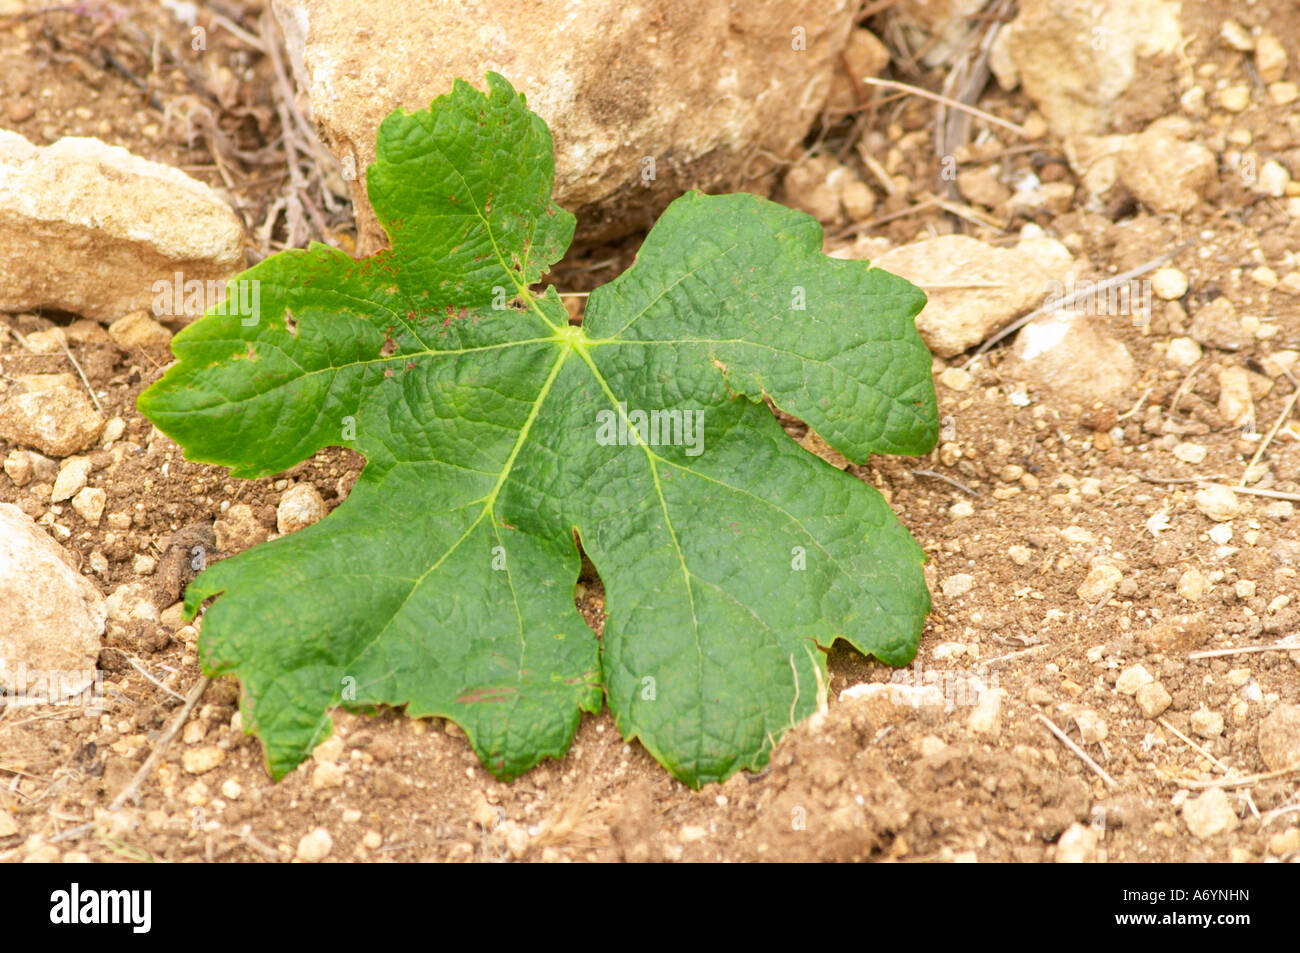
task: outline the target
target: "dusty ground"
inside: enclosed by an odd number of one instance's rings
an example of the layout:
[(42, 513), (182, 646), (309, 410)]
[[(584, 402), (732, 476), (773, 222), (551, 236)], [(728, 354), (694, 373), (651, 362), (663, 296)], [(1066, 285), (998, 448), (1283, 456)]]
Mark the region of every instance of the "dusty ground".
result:
[[(1260, 719), (1277, 703), (1300, 699), (1300, 651), (1189, 659), (1198, 650), (1262, 645), (1300, 628), (1300, 520), (1271, 498), (1253, 496), (1223, 543), (1190, 501), (1196, 487), (1195, 476), (1237, 482), (1295, 388), (1267, 357), (1300, 344), (1300, 301), (1248, 277), (1259, 264), (1284, 273), (1300, 266), (1300, 222), (1224, 173), (1216, 199), (1180, 220), (1128, 206), (1093, 212), (1077, 207), (1038, 222), (1108, 274), (1127, 269), (1186, 239), (1193, 243), (1173, 262), (1191, 278), (1190, 304), (1218, 294), (1277, 330), (1232, 354), (1210, 348), (1192, 371), (1167, 364), (1162, 345), (1185, 332), (1186, 313), (1159, 300), (1149, 327), (1104, 317), (1143, 369), (1132, 404), (1111, 408), (1074, 407), (1002, 376), (998, 351), (974, 365), (965, 390), (938, 385), (944, 444), (928, 459), (876, 458), (853, 472), (882, 489), (931, 557), (935, 606), (917, 657), (922, 672), (993, 680), (1005, 692), (999, 720), (975, 731), (970, 704), (913, 709), (838, 700), (843, 688), (898, 676), (841, 645), (832, 650), (829, 711), (789, 733), (763, 774), (692, 792), (670, 778), (640, 747), (623, 745), (608, 714), (586, 718), (569, 755), (507, 785), (490, 778), (454, 727), (390, 713), (337, 716), (335, 741), (282, 783), (269, 782), (258, 742), (233, 729), (239, 689), (231, 679), (214, 682), (134, 805), (113, 816), (104, 809), (139, 767), (198, 675), (194, 627), (169, 626), (159, 638), (104, 649), (108, 703), (102, 715), (72, 709), (0, 710), (0, 804), (18, 828), (0, 841), (4, 860), (293, 860), (302, 835), (321, 826), (332, 835), (331, 860), (742, 860), (764, 858), (910, 860), (1053, 860), (1061, 833), (1078, 821), (1097, 835), (1097, 860), (1296, 860), (1300, 809), (1296, 774), (1225, 789), (1240, 823), (1230, 832), (1199, 840), (1188, 831), (1180, 805), (1211, 779), (1265, 772), (1256, 742)], [(0, 19), (0, 86), (6, 90), (4, 124), (43, 144), (65, 134), (91, 134), (178, 167), (228, 192), (254, 232), (268, 220), (284, 170), (247, 159), (277, 136), (265, 58), (219, 27), (210, 29), (208, 54), (180, 67), (122, 46), (122, 25), (89, 3), (84, 10)], [(270, 530), (285, 486), (309, 480), (333, 507), (345, 496), (361, 460), (330, 450), (274, 479), (240, 482), (218, 469), (190, 464), (133, 409), (136, 396), (161, 373), (167, 354), (126, 353), (82, 325), (72, 350), (123, 436), (101, 453), (91, 483), (109, 493), (105, 521), (91, 528), (68, 506), (51, 505), (49, 482), (19, 488), (0, 475), (0, 498), (67, 530), (62, 539), (104, 591), (140, 578), (179, 591), (184, 579), (156, 580), (155, 565), (179, 530), (213, 521), (229, 503), (248, 503)], [(1117, 132), (1133, 131), (1176, 106), (1187, 80), (1252, 82), (1247, 62), (1216, 38), (1228, 11), (1248, 27), (1266, 22), (1300, 67), (1300, 13), (1289, 0), (1239, 4), (1184, 2), (1185, 61), (1151, 65), (1125, 98)], [(1259, 96), (1245, 112), (1198, 117), (1196, 138), (1219, 153), (1243, 137), (1300, 176), (1300, 115)], [(882, 106), (870, 131), (888, 135), (890, 171), (928, 189), (937, 172), (931, 150), (933, 106), (907, 96)], [(1033, 167), (1044, 180), (1074, 181), (1057, 142), (992, 137), (969, 156), (971, 168), (1002, 154), (1005, 175)], [(1253, 437), (1219, 418), (1217, 368), (1235, 362), (1268, 378)], [(1292, 495), (1300, 490), (1300, 423), (1271, 440), (1250, 485)], [(993, 242), (1015, 237), (928, 209), (864, 231), (899, 242), (960, 229)], [(575, 257), (556, 274), (561, 288), (579, 291), (618, 273), (636, 242)], [(1146, 718), (1115, 680), (1139, 663), (1173, 696), (1162, 722)], [(223, 175), (205, 137), (172, 120), (196, 95), (237, 151)], [(0, 332), (0, 376), (70, 370), (63, 354), (33, 354)], [(180, 51), (191, 34), (149, 3), (122, 4), (135, 28)], [(1112, 599), (1089, 603), (1076, 592), (1099, 554), (1122, 566), (1123, 581)], [(1030, 103), (991, 85), (980, 107), (1018, 123), (1030, 117)], [(224, 761), (197, 777), (181, 768), (182, 753), (199, 744), (222, 749)], [(1115, 782), (1113, 788), (1049, 733), (1039, 714), (1061, 727)], [(7, 323), (21, 333), (72, 323), (72, 315), (14, 316)], [(579, 605), (598, 629), (602, 596), (597, 582), (587, 581)], [(259, 238), (262, 254), (286, 239), (284, 222), (273, 217)], [(1204, 592), (1192, 600), (1178, 585), (1191, 568), (1204, 574)], [(219, 8), (254, 31), (257, 3)], [(897, 78), (936, 88), (941, 78), (894, 65)], [(1170, 452), (1186, 441), (1206, 448), (1195, 466)], [(879, 203), (875, 219), (907, 209), (907, 193)], [(1153, 535), (1147, 520), (1163, 511), (1170, 528)], [(845, 136), (853, 116), (813, 138)], [(124, 71), (95, 51), (108, 46)], [(145, 680), (130, 658), (168, 687)], [(149, 78), (142, 92), (125, 73)]]

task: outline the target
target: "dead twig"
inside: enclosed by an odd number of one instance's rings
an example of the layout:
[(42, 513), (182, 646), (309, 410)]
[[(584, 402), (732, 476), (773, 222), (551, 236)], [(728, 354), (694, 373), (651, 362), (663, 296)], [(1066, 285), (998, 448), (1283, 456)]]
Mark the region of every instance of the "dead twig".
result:
[[(955, 57), (941, 89), (942, 95), (967, 106), (967, 110), (951, 110), (945, 105), (938, 105), (935, 126), (935, 155), (941, 159), (955, 155), (970, 142), (971, 115), (969, 108), (974, 106), (987, 85), (990, 74), (989, 57), (994, 43), (1004, 23), (1001, 18), (1011, 0), (993, 0), (986, 8), (995, 20), (983, 28), (982, 35), (979, 26), (972, 29), (964, 42), (961, 54)], [(959, 194), (955, 178), (950, 178), (945, 183), (947, 197), (955, 201)], [(951, 209), (945, 209), (952, 214), (957, 214)]]
[(237, 836), (240, 841), (270, 861), (277, 862), (283, 860), (280, 854), (273, 848), (263, 842), (253, 834), (249, 825), (244, 825)]
[(1204, 651), (1191, 653), (1186, 657), (1190, 660), (1231, 656), (1274, 651), (1300, 651), (1300, 639), (1294, 634), (1269, 645), (1249, 646)]
[(832, 233), (829, 237), (835, 239), (844, 238), (854, 235), (863, 234), (880, 225), (936, 207), (938, 203), (938, 199), (932, 196), (931, 198), (908, 207), (871, 220), (865, 223), (851, 225), (838, 232)]
[(1158, 723), (1172, 733), (1195, 751), (1200, 754), (1225, 774), (1231, 774), (1231, 769), (1170, 723), (1163, 716), (1157, 719)]
[(147, 671), (133, 658), (129, 656), (125, 656), (127, 662), (149, 681), (156, 686), (182, 702), (186, 701), (185, 696), (180, 694), (165, 684)]
[(1232, 490), (1234, 492), (1282, 500), (1295, 501), (1300, 501), (1300, 493), (1295, 493), (1243, 486), (1228, 486), (1207, 481), (1197, 481), (1206, 486), (1217, 486)]
[(1035, 716), (1073, 753), (1078, 757), (1112, 789), (1118, 786), (1114, 779), (1074, 742), (1053, 722), (1045, 716), (1040, 713)]
[(0, 764), (0, 772), (3, 772), (47, 783), (51, 783), (52, 779), (28, 773), (19, 769)]
[(186, 720), (211, 682), (211, 677), (204, 675), (192, 687), (184, 703), (157, 741), (152, 752), (128, 784), (109, 806), (110, 811), (119, 811), (128, 800), (133, 800), (137, 797), (139, 788), (152, 773), (159, 763), (167, 746), (180, 730)]
[[(274, 19), (269, 9), (263, 12), (261, 27), (264, 43), (275, 73), (277, 94), (274, 99), (281, 125), (282, 139), (286, 155), (286, 164), (290, 179), (290, 205), (287, 217), (292, 229), (295, 219), (304, 214), (310, 219), (321, 241), (331, 245), (335, 244), (321, 213), (309, 199), (308, 184), (299, 165), (299, 154), (295, 139), (295, 120), (296, 109), (294, 93), (279, 51), (279, 37), (275, 30)], [(289, 238), (289, 245), (297, 245), (292, 234)], [(310, 150), (310, 138), (305, 147)], [(299, 118), (298, 122), (305, 127), (305, 123)]]
[(265, 53), (265, 47), (262, 39), (245, 30), (232, 20), (216, 12), (208, 11), (208, 15), (214, 24), (226, 30), (252, 49)]
[(977, 491), (956, 480), (934, 470), (922, 469), (914, 469), (910, 471), (913, 475), (935, 478), (947, 483), (964, 492), (974, 497), (979, 496)]
[[(1140, 481), (1160, 485), (1171, 485), (1188, 484), (1205, 482), (1205, 478), (1189, 477), (1158, 477), (1139, 472), (1136, 474)], [(1217, 479), (1220, 477), (1216, 477), (1212, 479)]]
[(93, 823), (83, 823), (74, 827), (68, 829), (49, 838), (51, 843), (74, 839), (84, 834), (90, 833), (93, 829)]
[(1049, 643), (1044, 643), (1007, 654), (980, 661), (980, 667), (990, 667), (995, 664), (1010, 661), (1042, 650), (1048, 647)]
[(1161, 772), (1167, 778), (1182, 786), (1194, 789), (1236, 787), (1252, 785), (1262, 781), (1271, 780), (1300, 772), (1300, 765), (1287, 768), (1243, 777), (1228, 777), (1206, 781), (1194, 781), (1179, 779), (1165, 773)]
[(1293, 386), (1293, 392), (1276, 421), (1246, 467), (1240, 480), (1240, 486), (1244, 489), (1249, 473), (1262, 457), (1265, 451), (1292, 412), (1300, 395), (1300, 386)]
[(98, 412), (103, 413), (103, 408), (80, 365), (72, 354), (66, 343), (65, 337), (61, 329), (56, 336), (65, 354), (78, 374)]
[(1112, 593), (1106, 593), (1098, 602), (1093, 605), (1085, 618), (1090, 619), (1094, 617), (1100, 610), (1111, 602), (1114, 597)]
[(1137, 413), (1144, 404), (1149, 395), (1153, 392), (1154, 387), (1148, 387), (1143, 393), (1133, 407), (1129, 410), (1117, 417), (1117, 421), (1123, 421), (1131, 417)]
[(1065, 308), (1081, 298), (1096, 295), (1156, 269), (1189, 247), (1190, 243), (1185, 243), (1130, 270), (1097, 283), (1087, 282), (1074, 292), (1042, 306), (1017, 319), (983, 342), (964, 367), (968, 367), (1000, 341), (1036, 318)]
[(1005, 229), (1002, 224), (966, 204), (936, 196), (934, 203), (944, 210), (957, 217), (993, 230), (1000, 234), (1005, 234)]
[(896, 90), (919, 96), (955, 109), (966, 112), (979, 118), (1009, 130), (1026, 139), (1030, 138), (1021, 126), (993, 115), (985, 111), (942, 95), (931, 92), (923, 88), (896, 81), (864, 76), (863, 82), (867, 84)]
[(1269, 811), (1260, 818), (1260, 828), (1261, 830), (1274, 820), (1290, 814), (1300, 812), (1300, 804), (1292, 804)]

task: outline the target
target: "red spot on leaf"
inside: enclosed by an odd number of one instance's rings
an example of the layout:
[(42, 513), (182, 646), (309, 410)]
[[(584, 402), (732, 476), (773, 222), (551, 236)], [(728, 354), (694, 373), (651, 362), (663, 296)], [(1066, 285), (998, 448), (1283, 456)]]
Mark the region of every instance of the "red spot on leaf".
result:
[(515, 689), (508, 686), (499, 686), (476, 689), (454, 699), (457, 704), (495, 703), (505, 701), (516, 693)]

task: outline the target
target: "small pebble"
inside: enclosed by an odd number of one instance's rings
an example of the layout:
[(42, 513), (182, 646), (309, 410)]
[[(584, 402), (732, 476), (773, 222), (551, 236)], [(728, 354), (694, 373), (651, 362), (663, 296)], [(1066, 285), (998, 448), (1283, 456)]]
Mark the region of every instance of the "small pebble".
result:
[(1271, 502), (1265, 505), (1262, 510), (1262, 515), (1267, 518), (1279, 521), (1284, 521), (1290, 519), (1294, 513), (1294, 504), (1290, 501), (1282, 500)]
[(322, 827), (318, 827), (301, 838), (298, 844), (296, 854), (297, 859), (304, 862), (318, 862), (328, 857), (333, 847), (333, 842), (328, 830)]
[(1259, 266), (1249, 273), (1252, 280), (1266, 289), (1271, 289), (1276, 287), (1278, 283), (1278, 277), (1275, 271), (1267, 266)]
[(924, 735), (917, 743), (918, 750), (922, 757), (929, 757), (943, 751), (948, 747), (946, 742), (934, 735)]
[(1250, 385), (1250, 375), (1244, 367), (1233, 366), (1224, 369), (1218, 374), (1220, 387), (1218, 406), (1219, 413), (1231, 426), (1240, 426), (1254, 418), (1254, 408)]
[(225, 750), (212, 745), (188, 749), (182, 753), (182, 767), (188, 774), (202, 774), (219, 766), (225, 760)]
[(326, 515), (326, 507), (323, 499), (314, 486), (308, 483), (299, 483), (284, 491), (276, 511), (277, 531), (283, 535), (294, 532), (316, 523)]
[(1094, 710), (1087, 708), (1080, 708), (1073, 711), (1072, 718), (1080, 732), (1081, 739), (1084, 744), (1090, 744), (1104, 740), (1108, 734), (1108, 726), (1104, 719)]
[(121, 438), (125, 431), (126, 424), (124, 419), (120, 417), (115, 417), (108, 420), (101, 436), (101, 445), (106, 447), (110, 444)]
[(1253, 50), (1255, 46), (1255, 41), (1248, 30), (1237, 21), (1229, 19), (1220, 24), (1220, 37), (1231, 47), (1240, 52), (1247, 52)]
[(325, 762), (317, 765), (312, 775), (311, 785), (315, 791), (343, 786), (345, 774), (345, 767), (337, 762)]
[(1225, 523), (1221, 523), (1212, 527), (1207, 534), (1211, 541), (1221, 546), (1225, 545), (1230, 542), (1233, 536), (1233, 530), (1231, 526)]
[(1257, 72), (1264, 83), (1271, 83), (1281, 80), (1285, 75), (1288, 64), (1288, 53), (1280, 41), (1270, 33), (1264, 32), (1256, 39), (1254, 54)]
[(1092, 863), (1096, 861), (1098, 835), (1094, 828), (1075, 822), (1062, 833), (1057, 843), (1054, 857), (1055, 863)]
[(1250, 103), (1250, 87), (1243, 85), (1233, 85), (1219, 91), (1216, 97), (1219, 105), (1228, 112), (1239, 113), (1246, 109)]
[(4, 460), (3, 469), (15, 486), (22, 487), (31, 482), (34, 470), (32, 455), (27, 451), (14, 449), (10, 451)]
[(970, 714), (967, 720), (967, 727), (973, 733), (983, 735), (993, 735), (998, 732), (1001, 722), (1001, 708), (1005, 690), (999, 689), (994, 689), (984, 693)]
[(1214, 712), (1202, 707), (1191, 715), (1190, 722), (1193, 731), (1204, 738), (1211, 739), (1219, 737), (1224, 732), (1224, 720), (1221, 714)]
[(1300, 827), (1293, 827), (1288, 830), (1274, 835), (1269, 840), (1269, 852), (1276, 856), (1283, 856), (1300, 850)]
[(1155, 680), (1145, 667), (1138, 663), (1125, 669), (1116, 680), (1116, 690), (1122, 694), (1133, 695), (1144, 685), (1150, 684)]
[(312, 756), (317, 763), (335, 762), (343, 758), (344, 746), (344, 739), (336, 734), (320, 743), (314, 750)]
[(1077, 596), (1086, 602), (1092, 603), (1113, 592), (1117, 589), (1123, 578), (1122, 572), (1112, 564), (1103, 562), (1091, 569), (1088, 575), (1076, 591)]
[(1136, 693), (1136, 701), (1145, 716), (1150, 719), (1156, 719), (1168, 709), (1172, 702), (1172, 697), (1158, 680), (1140, 687)]
[(88, 525), (95, 527), (99, 526), (106, 503), (106, 491), (100, 488), (84, 487), (72, 498), (72, 507)]
[(1271, 197), (1280, 198), (1286, 195), (1291, 181), (1290, 175), (1286, 168), (1274, 160), (1269, 160), (1260, 167), (1255, 185), (1255, 191)]
[(697, 842), (707, 837), (708, 833), (707, 829), (703, 827), (694, 825), (685, 825), (680, 829), (678, 838), (683, 844)]
[(943, 595), (948, 598), (955, 598), (967, 594), (974, 587), (974, 579), (972, 575), (964, 573), (958, 573), (944, 579), (941, 586)]
[(1192, 568), (1183, 572), (1179, 578), (1177, 591), (1180, 596), (1189, 601), (1199, 601), (1204, 594), (1206, 583), (1205, 575), (1198, 569)]
[(61, 502), (69, 500), (83, 488), (92, 469), (92, 462), (89, 457), (80, 456), (66, 459), (60, 468), (51, 493), (51, 502)]
[(1300, 98), (1300, 84), (1293, 82), (1288, 81), (1269, 84), (1267, 91), (1271, 102), (1276, 105), (1288, 105)]
[(1190, 337), (1177, 337), (1172, 339), (1166, 349), (1165, 354), (1167, 360), (1178, 367), (1190, 368), (1201, 360), (1203, 352), (1200, 344)]
[(1182, 271), (1174, 267), (1159, 268), (1151, 277), (1151, 290), (1155, 295), (1163, 300), (1175, 300), (1181, 298), (1187, 293), (1189, 286), (1188, 278)]
[(1221, 522), (1228, 522), (1241, 514), (1241, 504), (1236, 494), (1228, 487), (1214, 485), (1198, 490), (1194, 497), (1196, 508), (1210, 519)]
[(1227, 794), (1220, 788), (1210, 788), (1197, 797), (1190, 797), (1182, 804), (1182, 816), (1190, 832), (1199, 839), (1207, 839), (1236, 829), (1238, 820)]
[(938, 377), (940, 383), (949, 389), (958, 392), (968, 391), (972, 383), (972, 376), (968, 371), (954, 367), (948, 367)]

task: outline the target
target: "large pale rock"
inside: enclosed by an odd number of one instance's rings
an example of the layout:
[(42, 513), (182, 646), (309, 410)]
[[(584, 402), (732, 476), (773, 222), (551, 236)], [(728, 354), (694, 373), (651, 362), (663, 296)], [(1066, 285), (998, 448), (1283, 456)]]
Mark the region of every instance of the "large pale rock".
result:
[(91, 403), (79, 382), (70, 374), (35, 374), (21, 376), (15, 379), (8, 395), (0, 399), (0, 439), (26, 447), (34, 448), (53, 457), (63, 457), (91, 448), (104, 430), (105, 420)]
[(1186, 214), (1197, 207), (1201, 199), (1207, 197), (1217, 185), (1218, 162), (1214, 152), (1199, 143), (1183, 141), (1159, 129), (1151, 129), (1140, 134), (1122, 137), (1118, 154), (1117, 170), (1120, 180), (1137, 199), (1156, 213)]
[(1067, 159), (1089, 193), (1101, 197), (1119, 182), (1148, 208), (1157, 213), (1185, 214), (1195, 209), (1201, 200), (1211, 196), (1217, 187), (1218, 163), (1215, 154), (1205, 146), (1187, 139), (1195, 133), (1192, 125), (1180, 115), (1158, 119), (1140, 133), (1128, 135), (1078, 136), (1067, 140), (1065, 147)]
[[(55, 695), (65, 697), (79, 693), (93, 681), (106, 615), (105, 600), (96, 587), (67, 563), (60, 547), (17, 506), (0, 502), (0, 687), (9, 692), (27, 689), (34, 693), (33, 683), (55, 671)], [(26, 666), (27, 684), (17, 685), (20, 666)]]
[(1049, 390), (1066, 399), (1090, 406), (1098, 402), (1113, 406), (1120, 404), (1137, 378), (1136, 364), (1125, 345), (1102, 328), (1105, 318), (1062, 309), (1034, 320), (1021, 329), (1003, 369), (1008, 375)]
[[(760, 151), (791, 157), (827, 99), (833, 73), (860, 5), (854, 0), (703, 0), (664, 0), (651, 4), (629, 4), (621, 0), (537, 0), (411, 0), (401, 3), (356, 4), (353, 0), (274, 0), (272, 7), (284, 31), (295, 74), (320, 134), (350, 178), (363, 253), (386, 243), (364, 193), (364, 172), (375, 156), (375, 134), (380, 121), (395, 108), (424, 109), (459, 77), (482, 90), (487, 70), (504, 75), (551, 128), (557, 151), (555, 201), (578, 215), (580, 235), (591, 240), (628, 233), (650, 224), (667, 202), (689, 188), (769, 188), (772, 182), (751, 177), (773, 165)], [(654, 158), (654, 179), (643, 179), (644, 158)]]
[(1110, 109), (1137, 75), (1139, 57), (1172, 53), (1181, 41), (1179, 22), (1180, 3), (1170, 0), (1021, 0), (1015, 20), (999, 33), (989, 63), (1002, 87), (1009, 90), (1021, 83), (1027, 96), (1036, 103), (1054, 133), (1063, 137), (1106, 132), (1111, 126)]
[(1024, 239), (1013, 248), (1000, 249), (967, 236), (949, 235), (915, 242), (890, 251), (879, 257), (874, 264), (915, 284), (926, 293), (929, 301), (917, 319), (917, 328), (932, 352), (945, 358), (955, 355), (978, 343), (1022, 313), (1038, 306), (1051, 291), (1062, 288), (1074, 264), (1071, 254), (1060, 242), (1045, 238)]
[(186, 281), (223, 282), (243, 268), (243, 226), (230, 207), (207, 186), (170, 167), (144, 159), (93, 138), (65, 138), (39, 149), (20, 135), (0, 129), (0, 312), (52, 307), (107, 321), (151, 306), (156, 297), (155, 282), (173, 282), (178, 271)]

